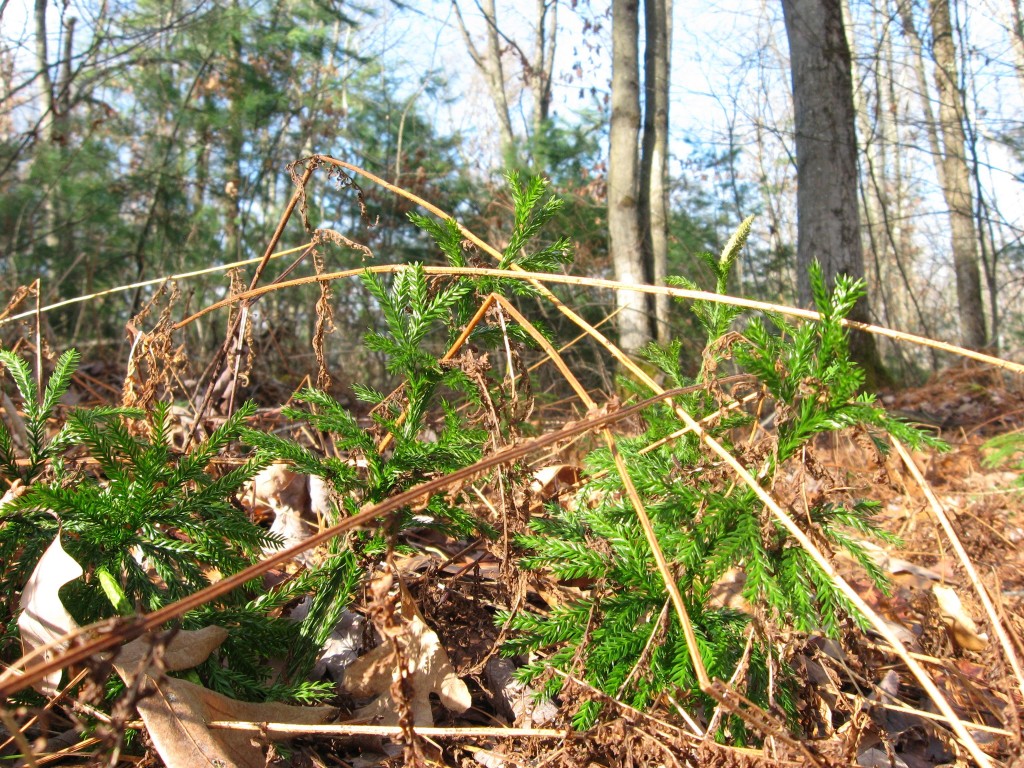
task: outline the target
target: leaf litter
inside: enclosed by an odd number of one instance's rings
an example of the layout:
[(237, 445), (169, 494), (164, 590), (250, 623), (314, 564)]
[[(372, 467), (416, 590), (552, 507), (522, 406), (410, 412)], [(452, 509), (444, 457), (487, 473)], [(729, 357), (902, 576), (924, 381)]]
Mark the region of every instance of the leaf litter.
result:
[[(402, 759), (463, 766), (717, 765), (727, 766), (799, 764), (927, 767), (966, 764), (971, 760), (919, 685), (880, 639), (849, 626), (838, 641), (793, 633), (774, 637), (784, 656), (802, 673), (796, 738), (776, 713), (733, 702), (733, 710), (764, 739), (764, 749), (722, 747), (706, 735), (723, 722), (721, 708), (687, 712), (667, 695), (643, 713), (567, 674), (539, 723), (534, 709), (520, 705), (531, 689), (510, 684), (508, 667), (528, 660), (496, 658), (504, 632), (489, 622), (499, 610), (529, 605), (548, 612), (591, 592), (589, 580), (530, 576), (511, 586), (506, 532), (503, 546), (410, 530), (399, 543), (416, 554), (392, 552), (386, 562), (363, 563), (367, 595), (344, 615), (332, 634), (344, 659), (317, 672), (342, 679), (335, 707), (299, 707), (236, 701), (169, 673), (182, 672), (206, 659), (225, 639), (222, 627), (178, 631), (128, 641), (110, 662), (124, 681), (156, 755), (167, 765), (402, 764), (352, 736), (367, 726), (407, 746)], [(877, 551), (877, 563), (895, 577), (892, 595), (883, 594), (849, 561), (837, 560), (838, 570), (929, 666), (935, 681), (986, 753), (1006, 763), (1021, 759), (1020, 699), (1013, 677), (985, 632), (986, 621), (960, 565), (951, 555), (919, 489), (897, 461), (866, 457), (858, 434), (840, 433), (818, 441), (807, 470), (777, 480), (776, 494), (797, 499), (823, 478), (867, 490), (884, 504), (879, 520), (907, 544), (902, 552)], [(1007, 472), (981, 470), (978, 451), (982, 436), (1020, 428), (1024, 394), (997, 376), (967, 370), (893, 396), (885, 403), (940, 429), (956, 448), (945, 456), (921, 454), (928, 481), (955, 516), (971, 559), (983, 568), (1019, 648), (1024, 580), (1019, 542), (1024, 521), (1020, 496), (1006, 492)], [(248, 506), (254, 517), (263, 513), (288, 545), (323, 527), (327, 512), (315, 499), (315, 479), (278, 466), (255, 482)], [(587, 504), (574, 495), (579, 468), (556, 456), (511, 493), (485, 486), (479, 516), (518, 530), (524, 521), (509, 512), (543, 514), (543, 504)], [(77, 626), (58, 598), (59, 587), (83, 574), (62, 559), (58, 536), (51, 574), (37, 569), (23, 593), (25, 650), (42, 648)], [(605, 706), (593, 730), (576, 734), (569, 729), (574, 711), (591, 700)], [(743, 603), (740, 579), (720, 583), (723, 603), (756, 615), (758, 607)], [(290, 753), (272, 743), (270, 723), (297, 737)], [(311, 552), (294, 570), (323, 559), (325, 552)], [(408, 750), (425, 739), (436, 739), (436, 750)], [(45, 694), (55, 694), (60, 677), (46, 677)], [(10, 742), (16, 741), (11, 713), (3, 711)], [(88, 703), (63, 690), (80, 708)], [(198, 417), (190, 432), (207, 428)]]
[[(200, 664), (227, 635), (221, 628), (173, 632), (162, 642), (140, 637), (125, 645), (112, 662), (119, 675), (142, 692), (135, 705), (150, 740), (165, 765), (266, 765), (271, 739), (246, 730), (230, 730), (230, 722), (318, 725), (328, 722), (400, 725), (404, 706), (411, 725), (494, 723), (541, 728), (563, 722), (580, 699), (598, 694), (576, 684), (543, 705), (539, 719), (529, 689), (511, 678), (512, 661), (492, 658), (485, 674), (464, 681), (450, 659), (446, 645), (460, 658), (463, 671), (481, 658), (480, 652), (467, 656), (464, 649), (475, 640), (470, 610), (440, 611), (431, 583), (455, 594), (469, 589), (472, 606), (486, 607), (499, 572), (472, 568), (490, 559), (484, 549), (464, 551), (466, 543), (430, 534), (416, 554), (396, 557), (402, 576), (379, 575), (369, 588), (387, 619), (373, 613), (378, 643), (366, 651), (366, 628), (351, 632), (353, 614), (347, 615), (346, 661), (333, 669), (354, 709), (346, 716), (336, 708), (256, 704), (234, 700), (169, 674)], [(974, 733), (991, 753), (1013, 751), (1014, 736), (1003, 728), (1020, 702), (1008, 693), (998, 665), (988, 664), (990, 641), (978, 627), (982, 617), (960, 572), (941, 547), (914, 488), (889, 462), (893, 478), (882, 519), (908, 543), (905, 551), (875, 550), (876, 561), (893, 577), (894, 594), (887, 598), (862, 582), (862, 590), (905, 632), (913, 647), (937, 660), (936, 680), (965, 718), (988, 727)], [(849, 648), (812, 638), (790, 652), (808, 681), (803, 700), (806, 736), (839, 744), (864, 768), (895, 765), (917, 768), (958, 762), (958, 750), (922, 692), (890, 662), (882, 647), (870, 643), (851, 655)], [(446, 751), (448, 764), (515, 765), (579, 765), (581, 760), (665, 764), (666, 751), (702, 756), (710, 762), (774, 762), (760, 753), (732, 752), (655, 730), (627, 708), (621, 708), (586, 738), (586, 749), (571, 741), (556, 749), (538, 742), (492, 738), (467, 751)], [(933, 459), (929, 477), (964, 514), (1005, 521), (1001, 530), (992, 525), (976, 527), (969, 546), (998, 565), (1004, 609), (1020, 630), (1020, 557), (1009, 537), (1024, 518), (1018, 496), (985, 492), (1005, 487), (1005, 473), (980, 468), (978, 440), (961, 445), (952, 456)], [(76, 627), (56, 593), (63, 584), (82, 576), (82, 568), (64, 553), (57, 538), (45, 554), (22, 596), (24, 611), (19, 620), (26, 652), (43, 646)], [(310, 530), (318, 525), (309, 497), (309, 478), (279, 471), (254, 496), (276, 515), (296, 514)], [(550, 499), (571, 488), (576, 469), (554, 463), (535, 473), (533, 494)], [(332, 742), (365, 766), (389, 761), (383, 745), (335, 735)], [(420, 603), (443, 622), (444, 644), (422, 615)], [(849, 462), (853, 454), (839, 443), (831, 453), (837, 468)], [(306, 739), (296, 754), (317, 755), (319, 742)], [(548, 604), (547, 589), (579, 589), (563, 583), (529, 595)], [(42, 689), (48, 696), (57, 691), (60, 675), (48, 677)], [(407, 700), (402, 699), (400, 663), (411, 683)], [(935, 464), (970, 470), (938, 475)], [(782, 759), (788, 749), (779, 741), (774, 759)], [(418, 601), (404, 580), (415, 582)], [(740, 592), (726, 582), (725, 595)]]

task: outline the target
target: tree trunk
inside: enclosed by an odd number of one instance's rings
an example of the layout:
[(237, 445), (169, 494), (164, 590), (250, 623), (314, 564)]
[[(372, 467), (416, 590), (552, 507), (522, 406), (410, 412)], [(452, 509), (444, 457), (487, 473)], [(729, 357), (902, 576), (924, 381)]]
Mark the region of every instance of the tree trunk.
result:
[[(865, 273), (859, 223), (857, 151), (850, 52), (844, 29), (840, 0), (783, 0), (783, 9), (790, 52), (794, 110), (798, 189), (797, 196), (798, 239), (797, 258), (799, 299), (804, 306), (812, 303), (809, 267), (816, 259), (821, 265), (826, 282), (830, 287), (839, 274), (862, 279)], [(864, 369), (869, 386), (877, 386), (886, 380), (872, 336), (858, 333), (851, 335), (851, 352)], [(868, 302), (860, 301), (850, 314), (851, 319), (868, 321)]]
[(1016, 62), (1017, 82), (1023, 92), (1024, 90), (1024, 13), (1021, 6), (1021, 0), (1011, 0), (1009, 13), (1006, 20), (1010, 42), (1013, 49)]
[[(643, 233), (645, 272), (646, 279), (653, 284), (664, 285), (667, 273), (668, 239), (668, 123), (671, 47), (671, 0), (645, 0), (644, 4), (646, 44), (644, 62), (644, 80), (645, 100), (640, 187), (641, 228)], [(671, 297), (660, 295), (654, 298), (654, 334), (660, 344), (668, 343), (670, 336), (669, 314)]]
[(238, 0), (234, 0), (232, 8), (236, 26), (235, 32), (230, 41), (230, 57), (225, 67), (228, 79), (229, 103), (227, 107), (227, 118), (223, 136), (224, 152), (224, 184), (222, 195), (226, 256), (229, 261), (240, 260), (242, 251), (241, 210), (240, 199), (243, 188), (242, 157), (244, 139), (243, 126), (243, 104), (245, 97), (242, 64), (244, 30), (241, 23)]
[(534, 99), (532, 118), (533, 128), (532, 144), (533, 150), (532, 159), (535, 173), (541, 173), (547, 171), (548, 158), (543, 149), (545, 145), (543, 140), (550, 114), (552, 95), (551, 89), (557, 37), (557, 18), (558, 0), (536, 0), (536, 37), (533, 60), (529, 65), (530, 81)]
[(513, 131), (507, 95), (500, 39), (494, 0), (484, 0), (477, 6), (485, 18), (487, 28), (486, 45), (483, 51), (479, 50), (473, 42), (463, 18), (457, 0), (452, 0), (452, 6), (469, 53), (474, 63), (483, 75), (498, 121), (501, 140), (501, 149), (503, 161), (507, 164), (514, 165), (517, 156), (515, 135)]
[[(866, 40), (874, 41), (874, 48), (864, 55), (866, 60), (859, 72), (854, 64), (854, 83), (864, 78), (863, 84), (854, 90), (854, 104), (857, 114), (863, 165), (861, 178), (863, 235), (866, 248), (865, 267), (871, 277), (873, 305), (883, 324), (895, 328), (910, 330), (916, 328), (926, 335), (933, 335), (930, 322), (917, 298), (920, 291), (914, 287), (912, 280), (915, 250), (911, 236), (912, 218), (903, 171), (898, 131), (901, 103), (894, 90), (892, 34), (888, 20), (889, 7), (886, 1), (883, 7), (873, 7), (870, 32)], [(848, 43), (855, 62), (859, 61), (849, 1), (843, 0), (843, 11)], [(904, 367), (906, 347), (894, 343), (889, 348)]]
[(949, 210), (952, 252), (955, 270), (962, 344), (975, 349), (985, 348), (987, 341), (981, 287), (977, 235), (973, 214), (970, 172), (967, 161), (963, 103), (959, 85), (958, 70), (948, 0), (929, 0), (935, 66), (934, 75), (939, 98), (939, 125), (942, 136), (943, 153), (937, 160), (942, 167), (943, 193)]
[[(51, 76), (48, 53), (47, 24), (46, 16), (47, 0), (35, 0), (34, 12), (35, 34), (35, 52), (42, 112), (37, 130), (44, 151), (49, 151), (55, 147), (57, 115), (58, 108), (53, 80)], [(57, 184), (52, 184), (41, 202), (43, 241), (52, 258), (60, 248), (57, 234), (57, 214), (55, 198), (57, 194)]]
[[(644, 277), (638, 203), (638, 143), (640, 124), (639, 86), (638, 0), (612, 0), (612, 78), (609, 162), (607, 186), (610, 251), (616, 280), (628, 283), (643, 283)], [(619, 290), (617, 294), (619, 345), (626, 353), (635, 353), (651, 340), (646, 296), (638, 292)]]

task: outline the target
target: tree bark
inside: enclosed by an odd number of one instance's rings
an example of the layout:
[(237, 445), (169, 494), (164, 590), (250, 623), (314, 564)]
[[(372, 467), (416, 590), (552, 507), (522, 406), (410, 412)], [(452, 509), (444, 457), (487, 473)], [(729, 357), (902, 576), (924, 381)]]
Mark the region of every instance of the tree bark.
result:
[(532, 62), (528, 63), (530, 83), (534, 99), (532, 118), (533, 128), (532, 144), (533, 148), (532, 157), (535, 172), (540, 173), (546, 171), (548, 159), (543, 150), (545, 144), (543, 140), (550, 114), (552, 95), (551, 88), (557, 37), (557, 18), (558, 0), (536, 0), (536, 37)]
[(517, 156), (515, 139), (506, 92), (505, 74), (501, 56), (501, 49), (495, 4), (493, 0), (484, 0), (478, 7), (485, 17), (487, 29), (486, 44), (482, 52), (474, 43), (464, 20), (457, 0), (452, 0), (452, 5), (469, 54), (473, 61), (484, 77), (499, 125), (503, 162), (514, 165)]
[[(34, 12), (35, 34), (35, 52), (42, 112), (38, 124), (38, 135), (43, 147), (49, 150), (56, 147), (57, 112), (58, 108), (53, 79), (50, 73), (46, 18), (47, 0), (35, 0)], [(52, 257), (59, 251), (58, 224), (57, 208), (55, 198), (57, 194), (57, 184), (51, 184), (41, 201), (43, 242)]]
[[(860, 69), (854, 64), (854, 83), (864, 78), (863, 84), (854, 90), (854, 105), (857, 115), (862, 155), (861, 181), (863, 240), (866, 247), (865, 267), (871, 277), (873, 306), (885, 326), (909, 330), (917, 327), (924, 335), (932, 336), (931, 322), (918, 301), (919, 288), (915, 287), (913, 266), (916, 251), (912, 238), (912, 204), (908, 199), (899, 142), (898, 125), (902, 108), (901, 100), (896, 96), (891, 29), (887, 21), (889, 9), (887, 0), (883, 0), (882, 8), (873, 5), (868, 39), (875, 47), (863, 54), (865, 62)], [(855, 63), (859, 60), (849, 0), (843, 0), (843, 11), (848, 43)], [(901, 344), (888, 347), (907, 373), (905, 349)]]
[(35, 0), (34, 12), (35, 34), (35, 48), (36, 62), (43, 113), (40, 120), (38, 129), (42, 139), (47, 144), (52, 143), (54, 136), (54, 122), (56, 111), (56, 101), (48, 56), (47, 24), (46, 20), (47, 0)]
[[(790, 50), (794, 113), (798, 190), (797, 194), (798, 244), (797, 250), (798, 290), (801, 303), (808, 307), (812, 302), (809, 268), (815, 259), (820, 263), (828, 287), (839, 274), (862, 279), (865, 273), (859, 221), (857, 151), (850, 51), (845, 33), (840, 0), (783, 0), (783, 11)], [(869, 386), (877, 386), (886, 380), (872, 336), (854, 333), (851, 338), (851, 352), (864, 369)], [(851, 319), (868, 321), (868, 303), (862, 299), (850, 314)]]
[(963, 345), (976, 349), (985, 348), (987, 341), (981, 286), (977, 233), (974, 220), (970, 170), (967, 163), (963, 100), (959, 85), (958, 69), (948, 0), (929, 0), (935, 66), (934, 77), (939, 97), (939, 126), (941, 130), (943, 154), (936, 161), (942, 166), (943, 192), (949, 210), (952, 254), (956, 279), (961, 337)]
[[(608, 220), (611, 258), (617, 280), (626, 283), (643, 283), (644, 279), (638, 200), (638, 142), (640, 126), (639, 81), (639, 28), (637, 0), (612, 0), (612, 77), (609, 161), (607, 187)], [(617, 294), (619, 345), (626, 353), (635, 353), (651, 340), (646, 296), (639, 292), (619, 290)]]
[[(645, 99), (640, 188), (641, 227), (643, 235), (645, 270), (647, 280), (653, 284), (665, 285), (668, 255), (668, 155), (669, 96), (671, 57), (671, 0), (644, 0), (646, 46), (644, 60), (644, 81)], [(659, 343), (666, 344), (670, 338), (669, 312), (671, 298), (660, 295), (654, 298), (654, 334)]]
[(1010, 42), (1013, 49), (1016, 62), (1017, 82), (1023, 92), (1024, 90), (1024, 13), (1021, 6), (1021, 0), (1011, 0), (1009, 13), (1006, 20)]

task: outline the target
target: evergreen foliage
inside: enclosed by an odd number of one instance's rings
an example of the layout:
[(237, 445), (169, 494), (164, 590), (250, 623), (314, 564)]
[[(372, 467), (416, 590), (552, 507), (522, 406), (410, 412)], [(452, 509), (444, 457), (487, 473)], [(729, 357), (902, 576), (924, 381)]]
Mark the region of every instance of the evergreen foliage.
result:
[[(234, 493), (264, 465), (252, 460), (215, 478), (210, 472), (209, 463), (238, 435), (243, 423), (256, 409), (247, 403), (189, 454), (176, 456), (169, 442), (168, 405), (156, 405), (146, 424), (150, 438), (139, 437), (129, 426), (128, 419), (143, 419), (141, 412), (117, 408), (78, 410), (69, 414), (61, 435), (63, 444), (82, 446), (96, 465), (95, 472), (67, 467), (61, 460), (54, 463), (54, 481), (35, 484), (3, 509), (0, 533), (0, 551), (7, 566), (3, 575), (10, 594), (21, 588), (42, 552), (59, 531), (67, 553), (94, 573), (106, 573), (131, 606), (151, 611), (210, 584), (209, 572), (232, 573), (252, 563), (262, 550), (276, 542), (230, 501)], [(68, 603), (81, 622), (89, 622), (114, 614), (115, 606), (99, 591), (83, 582), (67, 588), (75, 597)]]
[[(385, 354), (387, 371), (403, 380), (400, 397), (391, 397), (366, 386), (354, 386), (356, 397), (372, 405), (373, 429), (365, 430), (352, 413), (328, 394), (309, 388), (297, 394), (296, 400), (311, 407), (308, 411), (289, 407), (282, 412), (289, 419), (306, 421), (317, 430), (330, 434), (337, 449), (365, 461), (366, 471), (359, 471), (350, 463), (334, 457), (321, 457), (297, 443), (275, 435), (247, 429), (244, 438), (265, 456), (292, 463), (298, 471), (323, 477), (332, 484), (346, 514), (355, 514), (363, 504), (379, 502), (400, 491), (474, 462), (480, 457), (486, 431), (469, 426), (444, 396), (445, 391), (462, 393), (471, 399), (477, 397), (474, 385), (457, 366), (440, 364), (435, 356), (424, 348), (429, 337), (450, 319), (453, 308), (473, 290), (470, 281), (459, 281), (433, 292), (421, 267), (414, 265), (396, 274), (389, 289), (379, 277), (368, 273), (363, 278), (366, 288), (378, 302), (387, 323), (387, 332), (369, 334), (364, 341), (369, 348)], [(440, 528), (467, 535), (477, 525), (456, 500), (440, 495), (432, 496), (424, 510), (403, 509), (396, 517), (399, 530), (413, 522), (414, 514), (431, 518)], [(391, 434), (394, 443), (385, 451), (378, 450), (378, 441)], [(440, 425), (432, 421), (437, 409), (443, 414)]]
[[(187, 454), (178, 454), (171, 445), (169, 406), (159, 403), (148, 415), (136, 410), (107, 407), (72, 411), (53, 439), (45, 440), (46, 421), (69, 382), (78, 358), (74, 351), (62, 355), (41, 399), (25, 362), (10, 352), (0, 352), (0, 357), (13, 375), (25, 404), (30, 456), (19, 466), (7, 440), (3, 471), (34, 482), (0, 510), (0, 585), (5, 603), (5, 638), (15, 638), (19, 594), (45, 550), (58, 534), (67, 553), (84, 567), (86, 575), (62, 588), (63, 602), (79, 623), (156, 609), (209, 585), (214, 574), (231, 575), (258, 560), (265, 549), (280, 542), (250, 521), (233, 497), (267, 462), (260, 456), (223, 473), (213, 471), (212, 462), (239, 437), (244, 423), (255, 411), (255, 404), (248, 402)], [(352, 556), (336, 551), (323, 565), (263, 594), (261, 584), (227, 595), (188, 614), (182, 623), (189, 629), (216, 623), (229, 629), (230, 637), (200, 670), (208, 685), (222, 692), (246, 699), (284, 698), (302, 701), (321, 698), (329, 691), (324, 685), (303, 681), (323, 641), (323, 625), (346, 606), (344, 600), (302, 623), (278, 617), (283, 606), (327, 585), (354, 584), (357, 568)], [(290, 658), (290, 676), (275, 680), (267, 663), (270, 658)], [(75, 460), (63, 459), (70, 449)]]
[[(1019, 431), (993, 437), (985, 443), (983, 447), (984, 454), (983, 462), (986, 467), (992, 468), (1009, 465), (1013, 469), (1024, 473), (1024, 434)], [(1016, 484), (1024, 487), (1024, 474), (1016, 479)]]
[(21, 463), (18, 458), (10, 427), (0, 421), (0, 477), (10, 486), (17, 480), (27, 484), (40, 473), (48, 460), (59, 454), (64, 440), (47, 438), (47, 423), (68, 388), (79, 359), (77, 351), (69, 350), (60, 357), (41, 397), (35, 380), (27, 362), (15, 353), (8, 350), (0, 350), (0, 362), (10, 374), (16, 385), (25, 413), (24, 425), (27, 455)]
[[(770, 515), (751, 489), (736, 482), (691, 433), (648, 450), (680, 428), (671, 404), (663, 403), (644, 411), (645, 431), (640, 437), (618, 439), (618, 446), (682, 593), (698, 639), (700, 655), (712, 677), (731, 680), (750, 640), (750, 650), (738, 687), (751, 700), (764, 707), (771, 700), (790, 718), (795, 714), (785, 675), (778, 675), (770, 692), (768, 668), (780, 662), (770, 640), (772, 626), (837, 637), (848, 620), (862, 619), (815, 562)], [(590, 595), (544, 616), (527, 613), (498, 615), (515, 631), (505, 650), (508, 654), (544, 653), (520, 671), (524, 680), (535, 680), (551, 666), (578, 674), (603, 691), (639, 708), (649, 704), (663, 691), (714, 705), (701, 694), (678, 620), (666, 606), (666, 592), (609, 450), (596, 450), (586, 459), (587, 479), (574, 506), (551, 508), (520, 541), (526, 551), (524, 567), (550, 570), (561, 579), (587, 579)], [(843, 318), (864, 290), (862, 284), (840, 279), (830, 295), (817, 268), (812, 275), (821, 321), (794, 326), (779, 316), (750, 320), (742, 335), (731, 332), (740, 310), (725, 304), (698, 301), (693, 311), (709, 336), (700, 376), (691, 380), (682, 373), (679, 342), (645, 351), (674, 386), (705, 385), (675, 401), (697, 419), (712, 417), (708, 429), (768, 488), (783, 468), (815, 473), (812, 442), (816, 435), (851, 427), (867, 430), (881, 448), (886, 430), (917, 446), (927, 438), (884, 413), (870, 395), (856, 394), (863, 377), (849, 356)], [(886, 580), (856, 536), (868, 536), (895, 542), (870, 519), (876, 505), (864, 499), (842, 499), (827, 492), (792, 515), (825, 551), (847, 550), (879, 588), (887, 589)], [(715, 382), (719, 365), (731, 357), (742, 371), (757, 375), (763, 389), (763, 411), (775, 411), (775, 437), (756, 446), (736, 440), (753, 418), (743, 412), (729, 412)], [(715, 603), (713, 590), (730, 569), (740, 569), (746, 578), (741, 592), (758, 619)], [(718, 258), (706, 256), (719, 293), (723, 291), (750, 224), (748, 219)], [(575, 724), (586, 728), (600, 711), (593, 702), (577, 711)], [(722, 734), (741, 742), (746, 738), (741, 721), (733, 717)], [(543, 690), (548, 696), (559, 690), (561, 678), (551, 677)]]
[[(470, 405), (480, 406), (483, 383), (472, 379), (456, 361), (439, 362), (433, 338), (443, 333), (449, 345), (454, 342), (487, 294), (504, 289), (522, 293), (531, 290), (520, 280), (484, 278), (430, 282), (421, 266), (414, 264), (394, 274), (389, 287), (382, 277), (366, 272), (363, 285), (377, 303), (387, 329), (366, 335), (366, 347), (385, 356), (387, 372), (403, 383), (391, 396), (359, 383), (352, 386), (356, 397), (371, 406), (372, 430), (363, 429), (355, 415), (326, 393), (306, 388), (295, 397), (310, 410), (284, 409), (285, 417), (305, 421), (319, 431), (330, 434), (336, 449), (366, 463), (363, 472), (337, 457), (321, 457), (301, 445), (275, 435), (247, 430), (244, 438), (266, 456), (290, 462), (299, 471), (322, 477), (332, 484), (346, 514), (353, 514), (364, 504), (378, 502), (415, 485), (473, 463), (481, 457), (488, 432), (457, 411), (451, 397), (458, 396)], [(514, 264), (528, 270), (551, 270), (571, 260), (571, 246), (565, 237), (541, 246), (533, 246), (541, 229), (560, 208), (560, 202), (549, 193), (545, 180), (509, 173), (508, 180), (514, 205), (513, 225), (501, 264), (504, 269)], [(411, 525), (429, 523), (456, 534), (491, 533), (490, 527), (465, 511), (460, 497), (432, 496), (422, 510), (405, 509), (397, 512), (394, 532)], [(463, 234), (454, 220), (439, 221), (413, 213), (409, 219), (434, 238), (438, 248), (452, 266), (467, 266)], [(469, 337), (477, 344), (492, 345), (502, 340), (502, 329), (480, 322)], [(529, 338), (515, 323), (507, 323), (504, 330), (511, 339)], [(379, 448), (384, 439), (390, 442), (386, 451)]]

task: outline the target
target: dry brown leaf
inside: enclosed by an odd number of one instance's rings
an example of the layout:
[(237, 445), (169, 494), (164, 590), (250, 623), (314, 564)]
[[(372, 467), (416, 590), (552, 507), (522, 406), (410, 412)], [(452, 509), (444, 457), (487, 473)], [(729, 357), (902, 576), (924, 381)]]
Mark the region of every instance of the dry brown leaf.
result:
[(211, 721), (280, 722), (302, 725), (326, 723), (336, 716), (337, 710), (326, 707), (300, 707), (274, 703), (252, 703), (237, 701), (185, 680), (166, 677), (153, 684), (156, 692), (138, 702), (137, 707), (155, 747), (167, 768), (188, 768), (236, 766), (240, 768), (264, 768), (266, 764), (264, 750), (249, 731), (211, 730), (206, 726)]
[[(171, 672), (193, 668), (207, 659), (211, 653), (227, 639), (228, 631), (220, 626), (211, 625), (195, 631), (181, 630), (169, 640), (162, 656), (162, 669)], [(139, 664), (149, 655), (152, 644), (152, 637), (141, 637), (122, 646), (113, 662), (117, 672), (130, 686), (138, 674), (150, 674), (150, 668), (139, 670)]]
[[(62, 549), (59, 532), (37, 564), (23, 591), (21, 602), (22, 612), (17, 621), (20, 632), (23, 650), (26, 654), (51, 642), (78, 628), (77, 623), (61, 603), (58, 592), (63, 585), (82, 576), (84, 569)], [(45, 696), (55, 694), (61, 678), (61, 670), (49, 674), (33, 687)], [(67, 643), (62, 643), (42, 652), (43, 659), (48, 661), (67, 648)]]
[(932, 590), (936, 598), (942, 617), (946, 624), (955, 643), (966, 650), (979, 651), (984, 650), (988, 644), (988, 636), (979, 633), (973, 619), (968, 615), (959, 598), (953, 589), (939, 585), (933, 585)]
[[(249, 492), (242, 500), (270, 509), (274, 515), (270, 533), (283, 537), (282, 547), (288, 547), (305, 540), (318, 531), (322, 523), (332, 515), (332, 506), (329, 487), (322, 478), (293, 472), (287, 464), (278, 462), (270, 465), (255, 476), (251, 482)], [(299, 560), (305, 560), (309, 554), (299, 555)]]
[[(274, 703), (257, 703), (241, 702), (187, 681), (158, 674), (148, 665), (141, 671), (139, 667), (149, 655), (152, 641), (148, 638), (139, 638), (123, 647), (114, 662), (115, 670), (130, 686), (139, 674), (147, 676), (146, 689), (154, 692), (137, 701), (137, 708), (158, 753), (168, 768), (223, 768), (228, 765), (243, 768), (264, 768), (266, 761), (263, 749), (250, 732), (208, 728), (208, 723), (215, 721), (282, 722), (304, 725), (324, 723), (334, 718), (338, 710), (328, 707), (300, 707)], [(227, 630), (212, 626), (196, 631), (180, 631), (172, 637), (163, 653), (163, 667), (169, 671), (188, 669), (204, 661), (227, 637)]]
[[(433, 725), (429, 695), (436, 692), (445, 707), (458, 714), (467, 710), (472, 702), (468, 687), (457, 675), (436, 633), (429, 628), (405, 587), (401, 585), (401, 601), (400, 606), (404, 629), (396, 638), (400, 645), (401, 656), (408, 661), (413, 691), (410, 707), (414, 725)], [(345, 691), (359, 698), (377, 696), (374, 701), (354, 713), (355, 720), (369, 719), (379, 724), (399, 725), (399, 711), (391, 691), (392, 684), (400, 678), (400, 670), (395, 666), (392, 639), (386, 638), (381, 644), (358, 659), (347, 668), (341, 687)]]
[(531, 487), (533, 491), (545, 499), (551, 498), (566, 490), (572, 489), (578, 484), (580, 475), (580, 468), (570, 464), (560, 464), (544, 467), (534, 472)]
[(253, 497), (259, 502), (267, 504), (273, 508), (288, 507), (301, 511), (308, 509), (309, 505), (308, 476), (292, 472), (287, 464), (279, 462), (270, 465), (256, 474), (251, 482)]

